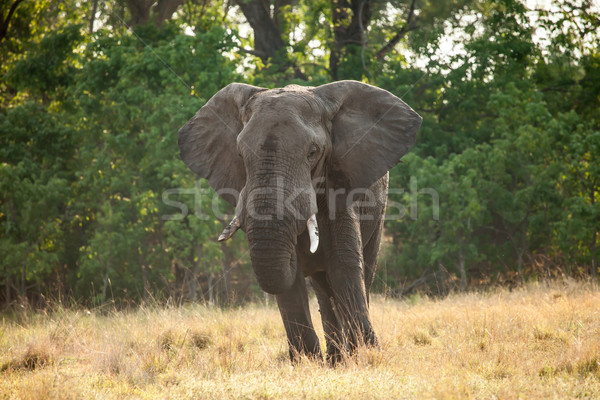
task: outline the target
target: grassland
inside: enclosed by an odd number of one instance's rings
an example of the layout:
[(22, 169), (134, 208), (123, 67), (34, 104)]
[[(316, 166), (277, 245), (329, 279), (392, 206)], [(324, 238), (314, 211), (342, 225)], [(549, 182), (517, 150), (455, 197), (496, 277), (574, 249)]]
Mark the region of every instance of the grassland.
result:
[[(273, 306), (253, 305), (224, 310), (196, 305), (184, 307), (142, 307), (133, 311), (57, 309), (44, 313), (25, 310), (3, 315), (0, 331), (0, 399), (116, 399), (139, 398), (159, 399), (298, 398), (441, 398), (545, 398), (600, 398), (600, 290), (583, 283), (564, 282), (548, 285), (531, 285), (511, 291), (500, 289), (485, 293), (456, 294), (442, 300), (414, 297), (403, 301), (374, 296), (371, 307), (373, 321), (381, 343), (378, 349), (363, 349), (339, 367), (333, 368), (306, 359), (293, 367), (288, 360), (284, 332), (277, 309)], [(315, 300), (311, 302), (316, 327), (321, 327)]]

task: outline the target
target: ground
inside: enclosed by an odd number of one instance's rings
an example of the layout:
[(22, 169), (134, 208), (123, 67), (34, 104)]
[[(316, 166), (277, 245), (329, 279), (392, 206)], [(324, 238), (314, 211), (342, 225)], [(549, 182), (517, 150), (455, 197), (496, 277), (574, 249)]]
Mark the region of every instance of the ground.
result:
[[(52, 311), (40, 312), (25, 310), (0, 315), (0, 399), (75, 399), (79, 398), (124, 399), (131, 398), (166, 399), (375, 398), (477, 398), (600, 398), (600, 288), (589, 284), (567, 281), (548, 284), (530, 284), (514, 290), (498, 289), (486, 292), (459, 294), (436, 300), (417, 296), (402, 300), (373, 296), (371, 305), (372, 319), (381, 342), (378, 349), (361, 348), (357, 354), (338, 367), (332, 368), (315, 361), (305, 360), (294, 366), (288, 361), (284, 330), (277, 310), (273, 304), (254, 304), (232, 309), (211, 308), (200, 305), (181, 307), (147, 306), (131, 311), (66, 309), (56, 306)], [(313, 317), (322, 338), (316, 302), (311, 299)]]

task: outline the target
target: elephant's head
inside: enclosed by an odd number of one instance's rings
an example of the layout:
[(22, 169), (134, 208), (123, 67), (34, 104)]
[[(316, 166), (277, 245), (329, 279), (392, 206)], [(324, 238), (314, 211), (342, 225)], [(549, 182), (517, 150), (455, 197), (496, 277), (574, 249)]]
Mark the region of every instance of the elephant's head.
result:
[(228, 239), (240, 226), (247, 234), (253, 267), (262, 289), (272, 294), (282, 293), (292, 285), (296, 274), (295, 246), (299, 235), (309, 226), (313, 252), (316, 247), (317, 190), (323, 183), (324, 193), (336, 193), (337, 200), (331, 206), (344, 207), (343, 194), (358, 188), (368, 188), (394, 166), (414, 143), (422, 118), (401, 100), (387, 91), (355, 81), (341, 81), (314, 88), (295, 86), (271, 90), (234, 82), (215, 94), (179, 132), (179, 145), (183, 161), (196, 173), (207, 180), (217, 192), (236, 207), (236, 216), (218, 239)]

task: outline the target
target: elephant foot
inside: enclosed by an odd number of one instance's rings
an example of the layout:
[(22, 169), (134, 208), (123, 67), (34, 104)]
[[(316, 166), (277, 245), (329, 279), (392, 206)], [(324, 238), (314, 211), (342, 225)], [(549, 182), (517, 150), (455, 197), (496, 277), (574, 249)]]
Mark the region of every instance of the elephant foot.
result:
[(379, 348), (379, 343), (374, 333), (366, 336), (366, 339), (362, 340), (358, 345), (349, 340), (345, 344), (337, 344), (330, 346), (328, 346), (326, 359), (327, 363), (330, 367), (335, 367), (344, 361), (345, 358), (350, 357), (356, 352), (358, 346), (363, 345), (369, 348)]
[(372, 347), (376, 348), (379, 347), (379, 342), (376, 335), (375, 334), (375, 333), (372, 329), (365, 333), (364, 338), (365, 343), (367, 347)]
[(323, 361), (323, 359), (318, 341), (311, 346), (308, 346), (303, 343), (301, 344), (289, 345), (289, 355), (290, 359), (293, 364), (297, 364), (303, 356), (307, 358), (314, 361)]
[(351, 332), (349, 332), (346, 339), (347, 341), (347, 351), (350, 355), (354, 353), (359, 346), (374, 347), (378, 347), (378, 340), (373, 329), (369, 325), (357, 328)]
[(344, 360), (341, 352), (340, 351), (336, 351), (331, 353), (329, 351), (326, 358), (327, 364), (331, 367), (335, 367)]

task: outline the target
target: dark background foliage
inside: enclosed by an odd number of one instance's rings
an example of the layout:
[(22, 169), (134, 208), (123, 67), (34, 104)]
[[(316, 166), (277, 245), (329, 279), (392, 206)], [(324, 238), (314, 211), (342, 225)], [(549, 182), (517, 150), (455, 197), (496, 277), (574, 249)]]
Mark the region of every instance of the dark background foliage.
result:
[[(375, 288), (401, 295), (417, 289), (443, 294), (451, 290), (494, 284), (515, 284), (522, 280), (568, 276), (597, 281), (600, 213), (600, 87), (599, 9), (590, 0), (541, 2), (509, 0), (378, 1), (374, 0), (166, 0), (62, 1), (1, 0), (0, 13), (0, 303), (27, 301), (43, 305), (47, 299), (95, 304), (112, 301), (124, 304), (148, 299), (205, 301), (222, 304), (259, 295), (249, 265), (243, 233), (224, 245), (215, 240), (232, 210), (222, 202), (213, 205), (207, 183), (197, 180), (178, 158), (176, 130), (219, 89), (234, 81), (274, 88), (288, 84), (317, 85), (340, 79), (356, 79), (387, 89), (407, 102), (425, 118), (417, 145), (392, 172), (388, 220)], [(186, 218), (164, 218), (175, 213), (174, 200), (190, 210)]]

